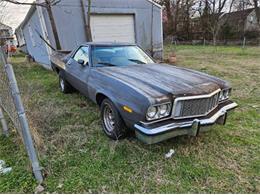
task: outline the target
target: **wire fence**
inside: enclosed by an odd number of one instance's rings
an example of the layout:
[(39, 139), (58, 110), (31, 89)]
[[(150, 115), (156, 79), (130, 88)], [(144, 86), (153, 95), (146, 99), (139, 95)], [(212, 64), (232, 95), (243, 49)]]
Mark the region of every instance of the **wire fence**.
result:
[(4, 135), (8, 136), (8, 128), (5, 116), (8, 116), (8, 118), (13, 124), (13, 125), (22, 139), (29, 157), (34, 175), (38, 182), (42, 183), (43, 179), (41, 172), (41, 169), (33, 142), (30, 130), (25, 111), (22, 101), (20, 92), (17, 83), (13, 69), (12, 65), (8, 64), (6, 58), (5, 54), (2, 48), (0, 46), (0, 120)]
[[(21, 136), (21, 133), (20, 128), (21, 130), (20, 124), (18, 118), (18, 114), (17, 116), (15, 106), (12, 102), (12, 94), (10, 89), (9, 88), (9, 83), (5, 68), (7, 63), (5, 53), (4, 54), (2, 48), (0, 51), (0, 74), (0, 106), (2, 107), (2, 111), (4, 110), (9, 117), (15, 127), (18, 131), (18, 132)], [(8, 131), (4, 134), (7, 135), (8, 135)]]
[[(244, 39), (235, 39), (217, 40), (215, 41), (216, 46), (239, 46), (243, 47), (250, 46), (260, 46), (260, 38), (250, 39), (242, 38)], [(185, 40), (179, 39), (173, 36), (168, 36), (164, 39), (164, 43), (166, 44), (183, 45), (197, 45), (210, 46), (214, 46), (214, 44), (212, 40), (205, 40), (207, 39), (201, 40), (202, 39), (196, 40)]]

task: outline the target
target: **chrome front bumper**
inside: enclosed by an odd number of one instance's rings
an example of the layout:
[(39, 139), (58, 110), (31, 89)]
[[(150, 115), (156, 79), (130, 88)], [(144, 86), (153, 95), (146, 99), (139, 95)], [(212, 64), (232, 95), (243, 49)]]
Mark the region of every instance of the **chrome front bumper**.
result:
[(136, 124), (134, 125), (137, 138), (144, 142), (148, 144), (152, 144), (160, 142), (176, 136), (185, 135), (197, 136), (197, 135), (200, 131), (202, 132), (207, 130), (206, 126), (214, 125), (215, 123), (224, 125), (226, 121), (228, 111), (229, 111), (239, 106), (235, 103), (231, 103), (229, 104), (224, 106), (218, 110), (215, 114), (208, 118), (200, 119), (194, 119), (190, 121), (181, 122), (177, 122), (171, 123), (157, 127), (151, 128), (153, 127), (144, 126), (140, 124)]

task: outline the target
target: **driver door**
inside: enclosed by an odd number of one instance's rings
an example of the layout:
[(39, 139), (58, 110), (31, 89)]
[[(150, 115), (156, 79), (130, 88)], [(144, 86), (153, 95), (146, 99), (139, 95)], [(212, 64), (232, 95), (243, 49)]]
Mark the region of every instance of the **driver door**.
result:
[(68, 80), (71, 85), (82, 93), (87, 96), (88, 94), (88, 79), (90, 70), (89, 61), (89, 46), (81, 46), (76, 52), (70, 59), (66, 65), (66, 69), (67, 77)]

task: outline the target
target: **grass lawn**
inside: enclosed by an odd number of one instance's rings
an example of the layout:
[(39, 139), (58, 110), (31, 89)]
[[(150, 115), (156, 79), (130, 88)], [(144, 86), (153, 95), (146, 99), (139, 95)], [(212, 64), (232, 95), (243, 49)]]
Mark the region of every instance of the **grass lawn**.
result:
[[(64, 95), (59, 92), (57, 75), (36, 64), (25, 64), (23, 56), (15, 56), (12, 60), (21, 89), (32, 129), (40, 154), (40, 160), (46, 180), (44, 182), (45, 192), (54, 193), (104, 193), (109, 192), (120, 193), (221, 193), (260, 193), (260, 48), (254, 47), (247, 48), (243, 50), (239, 47), (181, 46), (176, 47), (170, 46), (165, 46), (165, 58), (171, 52), (175, 50), (177, 55), (177, 65), (194, 69), (211, 74), (230, 81), (233, 86), (232, 99), (238, 103), (239, 107), (228, 119), (226, 126), (216, 126), (210, 131), (195, 138), (186, 136), (174, 138), (159, 144), (149, 146), (142, 143), (133, 137), (116, 142), (112, 141), (106, 137), (102, 131), (98, 107), (87, 99), (78, 93)], [(0, 158), (6, 161), (9, 166), (13, 167), (12, 173), (5, 175), (0, 175), (0, 192), (11, 193), (33, 193), (37, 184), (33, 178), (24, 148), (14, 131), (9, 138), (0, 137)], [(176, 150), (176, 155), (169, 159), (165, 159), (164, 155), (172, 148)]]

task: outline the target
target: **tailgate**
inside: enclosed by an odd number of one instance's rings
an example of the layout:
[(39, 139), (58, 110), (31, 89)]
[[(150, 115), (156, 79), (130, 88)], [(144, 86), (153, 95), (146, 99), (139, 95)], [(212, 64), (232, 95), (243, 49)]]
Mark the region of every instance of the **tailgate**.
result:
[(70, 51), (55, 51), (51, 56), (51, 58), (50, 59), (52, 64), (60, 68), (65, 69), (65, 65), (67, 56), (70, 54)]

